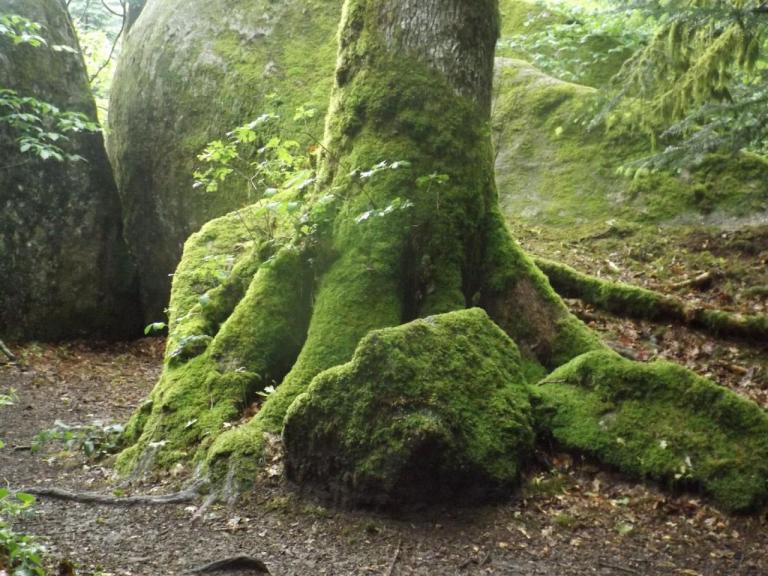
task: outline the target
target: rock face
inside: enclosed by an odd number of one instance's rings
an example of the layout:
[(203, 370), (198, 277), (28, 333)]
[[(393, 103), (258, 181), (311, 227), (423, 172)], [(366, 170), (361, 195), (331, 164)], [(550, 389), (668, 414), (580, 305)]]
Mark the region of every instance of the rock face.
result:
[(737, 156), (711, 155), (698, 166), (680, 175), (662, 172), (631, 178), (618, 174), (617, 169), (625, 163), (648, 154), (648, 143), (645, 137), (616, 129), (607, 133), (602, 127), (588, 132), (580, 121), (593, 118), (596, 91), (592, 88), (559, 80), (550, 76), (521, 60), (497, 58), (498, 97), (494, 109), (494, 130), (497, 148), (496, 176), (504, 211), (510, 219), (521, 220), (531, 225), (566, 229), (578, 235), (579, 227), (604, 226), (605, 215), (631, 222), (700, 222), (716, 224), (724, 220), (739, 218), (747, 219), (768, 213), (768, 161), (755, 155), (743, 154)]
[(534, 437), (531, 420), (531, 410), (518, 350), (512, 341), (478, 308), (420, 319), (398, 327), (371, 332), (359, 344), (351, 362), (323, 372), (314, 379), (307, 392), (297, 398), (287, 413), (283, 433), (288, 477), (299, 482), (319, 485), (339, 501), (389, 507), (458, 499), (462, 501), (490, 498), (515, 486), (523, 462), (532, 450)]
[[(82, 156), (86, 161), (72, 162), (43, 161), (29, 154), (20, 154), (15, 132), (6, 125), (0, 124), (0, 306), (0, 337), (12, 339), (30, 338), (55, 339), (78, 336), (127, 337), (139, 333), (141, 322), (135, 271), (123, 238), (121, 207), (101, 134), (78, 134), (64, 146), (68, 152)], [(85, 69), (71, 22), (62, 2), (58, 0), (0, 0), (0, 12), (20, 15), (44, 26), (42, 34), (50, 45), (67, 45), (77, 50), (77, 54), (26, 45), (14, 46), (0, 39), (0, 86), (52, 103), (62, 109), (80, 112), (95, 119), (96, 112)]]
[(330, 95), (336, 50), (335, 33), (340, 17), (342, 0), (235, 0), (149, 0), (128, 37), (115, 75), (109, 119), (111, 132), (108, 144), (125, 212), (126, 236), (140, 269), (142, 299), (148, 320), (160, 320), (168, 303), (170, 278), (180, 258), (184, 240), (207, 221), (249, 203), (248, 188), (244, 183), (222, 187), (216, 194), (193, 189), (194, 160), (208, 142), (268, 111), (283, 117), (288, 133), (297, 129), (292, 123), (297, 106), (316, 108), (315, 118), (301, 125), (301, 131), (321, 140), (322, 122)]

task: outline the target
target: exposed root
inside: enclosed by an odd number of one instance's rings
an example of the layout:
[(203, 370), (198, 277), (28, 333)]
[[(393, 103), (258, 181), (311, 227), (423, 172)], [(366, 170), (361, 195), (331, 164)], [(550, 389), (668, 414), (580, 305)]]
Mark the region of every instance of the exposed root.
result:
[(246, 570), (250, 570), (257, 573), (270, 574), (270, 573), (264, 562), (256, 558), (243, 555), (239, 555), (221, 560), (215, 561), (190, 570), (191, 574), (198, 574), (223, 571)]
[(123, 506), (146, 505), (163, 505), (189, 502), (195, 499), (199, 494), (200, 484), (196, 484), (185, 490), (171, 494), (154, 496), (142, 495), (126, 497), (116, 497), (102, 494), (86, 492), (74, 492), (53, 487), (34, 487), (26, 488), (20, 492), (53, 499), (83, 503)]
[(760, 340), (768, 339), (768, 316), (760, 315), (746, 315), (725, 311), (691, 306), (678, 299), (648, 289), (621, 283), (608, 281), (584, 274), (566, 265), (541, 258), (536, 258), (535, 263), (548, 277), (554, 289), (563, 297), (580, 299), (603, 310), (622, 316), (654, 321), (671, 321), (707, 332), (717, 336), (724, 336)]

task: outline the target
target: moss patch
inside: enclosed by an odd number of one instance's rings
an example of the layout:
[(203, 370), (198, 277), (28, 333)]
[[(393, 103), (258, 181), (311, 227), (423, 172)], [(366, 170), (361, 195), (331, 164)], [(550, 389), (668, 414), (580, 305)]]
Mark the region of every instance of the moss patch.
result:
[(768, 415), (757, 405), (679, 366), (664, 362), (641, 364), (628, 361), (611, 352), (601, 351), (583, 355), (552, 373), (536, 386), (536, 408), (538, 425), (566, 448), (582, 451), (633, 476), (658, 480), (672, 486), (701, 488), (725, 508), (734, 511), (745, 511), (761, 507), (768, 499)]
[(520, 356), (512, 341), (478, 308), (435, 316), (393, 328), (372, 332), (361, 341), (350, 362), (321, 373), (289, 409), (283, 433), (288, 477), (303, 483), (317, 483), (330, 490), (336, 499), (376, 505), (396, 505), (430, 502), (456, 496), (460, 501), (494, 497), (515, 486), (523, 463), (532, 450), (533, 437), (529, 402), (520, 365)]
[(694, 169), (678, 174), (661, 172), (630, 178), (617, 174), (620, 165), (648, 154), (648, 141), (642, 135), (599, 129), (588, 132), (584, 124), (593, 117), (596, 91), (590, 88), (557, 80), (518, 60), (502, 59), (497, 62), (497, 94), (493, 119), (497, 151), (496, 174), (503, 212), (507, 218), (572, 238), (604, 228), (606, 219), (650, 224), (691, 222), (716, 224), (727, 219), (754, 217), (768, 212), (768, 165), (763, 158), (748, 154), (711, 156)]
[[(260, 266), (234, 312), (223, 323), (215, 336), (186, 333), (184, 337), (172, 339), (175, 347), (169, 346), (166, 355), (166, 366), (160, 381), (154, 388), (148, 403), (133, 416), (127, 427), (125, 442), (129, 447), (119, 455), (118, 467), (125, 472), (133, 470), (150, 451), (153, 466), (164, 467), (176, 461), (194, 459), (205, 454), (211, 444), (225, 429), (234, 425), (253, 402), (259, 399), (257, 393), (280, 382), (293, 364), (304, 342), (309, 318), (311, 290), (311, 270), (299, 251), (286, 246)], [(198, 237), (190, 244), (195, 247)]]

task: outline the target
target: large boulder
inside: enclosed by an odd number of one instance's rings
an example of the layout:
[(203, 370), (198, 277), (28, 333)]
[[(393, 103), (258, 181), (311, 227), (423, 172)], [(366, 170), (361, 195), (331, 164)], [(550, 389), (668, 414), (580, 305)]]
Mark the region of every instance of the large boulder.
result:
[(315, 117), (300, 124), (304, 142), (322, 138), (322, 124), (331, 89), (336, 50), (335, 32), (340, 18), (342, 0), (149, 0), (127, 37), (116, 72), (111, 96), (109, 149), (124, 207), (127, 239), (137, 259), (147, 320), (160, 320), (168, 303), (171, 276), (180, 258), (185, 239), (207, 221), (249, 203), (248, 187), (240, 182), (224, 185), (215, 193), (193, 188), (194, 160), (208, 142), (267, 112), (280, 114), (287, 132), (296, 131), (292, 121), (298, 106), (317, 109)]
[(593, 88), (552, 78), (521, 59), (499, 58), (497, 62), (498, 97), (495, 104), (493, 125), (498, 151), (496, 173), (503, 209), (509, 218), (536, 226), (568, 230), (573, 237), (580, 229), (592, 230), (596, 224), (603, 228), (608, 217), (633, 222), (662, 223), (668, 222), (717, 224), (738, 219), (751, 220), (761, 214), (768, 218), (768, 161), (760, 156), (744, 153), (734, 155), (709, 155), (698, 166), (679, 172), (640, 173), (631, 178), (621, 174), (620, 167), (649, 154), (649, 138), (616, 126), (611, 130), (585, 128), (596, 112), (597, 91)]
[[(15, 339), (26, 338), (51, 339), (88, 335), (115, 338), (132, 336), (139, 333), (141, 323), (135, 272), (123, 236), (121, 206), (100, 133), (76, 134), (63, 146), (68, 153), (84, 157), (83, 161), (42, 160), (19, 150), (18, 133), (5, 122), (0, 122), (0, 318), (0, 337)], [(33, 96), (65, 110), (80, 112), (95, 120), (96, 109), (73, 27), (63, 3), (58, 0), (0, 0), (0, 13), (20, 15), (43, 26), (41, 34), (49, 46), (14, 45), (8, 40), (0, 39), (0, 88), (12, 89), (22, 96)], [(69, 46), (73, 51), (54, 50), (53, 46)]]
[(400, 326), (371, 332), (359, 344), (351, 362), (320, 373), (305, 392), (293, 402), (285, 419), (283, 435), (288, 477), (303, 484), (315, 484), (338, 501), (387, 507), (439, 502), (485, 499), (507, 493), (517, 483), (522, 465), (532, 451), (534, 438), (528, 394), (517, 346), (478, 308), (425, 318)]

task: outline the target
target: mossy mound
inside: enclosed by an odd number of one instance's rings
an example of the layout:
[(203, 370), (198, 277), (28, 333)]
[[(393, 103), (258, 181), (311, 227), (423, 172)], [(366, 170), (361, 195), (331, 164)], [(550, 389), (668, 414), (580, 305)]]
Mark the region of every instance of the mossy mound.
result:
[(628, 361), (608, 350), (582, 355), (552, 373), (536, 387), (536, 408), (538, 425), (566, 448), (581, 451), (636, 477), (654, 479), (673, 486), (701, 488), (725, 508), (732, 511), (746, 511), (758, 508), (768, 501), (768, 414), (757, 405), (679, 366), (664, 362), (642, 364)]
[[(142, 295), (147, 321), (161, 320), (169, 296), (170, 278), (180, 258), (184, 240), (207, 221), (251, 202), (247, 185), (235, 181), (213, 193), (193, 188), (194, 160), (209, 141), (224, 137), (227, 132), (268, 112), (280, 114), (286, 133), (308, 133), (297, 138), (305, 143), (322, 138), (322, 122), (331, 89), (336, 52), (335, 34), (341, 9), (341, 0), (149, 0), (127, 37), (116, 71), (111, 97), (109, 149), (125, 211), (126, 237), (138, 260)], [(299, 105), (318, 110), (314, 119), (297, 123), (292, 120)]]
[[(141, 324), (135, 269), (123, 238), (121, 207), (101, 134), (69, 134), (70, 141), (59, 140), (66, 153), (83, 157), (85, 161), (42, 160), (32, 154), (19, 152), (18, 133), (4, 121), (0, 121), (0, 339), (56, 339), (87, 336), (92, 337), (125, 338), (140, 334)], [(42, 34), (49, 46), (12, 45), (9, 40), (0, 38), (0, 87), (53, 104), (62, 110), (80, 112), (95, 120), (96, 110), (74, 29), (63, 3), (57, 0), (1, 0), (0, 13), (20, 15), (43, 26)], [(51, 49), (55, 45), (70, 47), (74, 52)], [(10, 111), (0, 109), (0, 117)]]
[(690, 222), (715, 224), (732, 219), (753, 219), (760, 214), (768, 216), (768, 161), (755, 155), (712, 155), (695, 168), (676, 174), (662, 172), (629, 178), (616, 172), (622, 165), (648, 154), (648, 140), (641, 135), (600, 129), (588, 131), (585, 125), (595, 114), (596, 91), (591, 88), (558, 80), (547, 75), (522, 60), (497, 59), (498, 92), (493, 119), (497, 151), (496, 174), (503, 210), (510, 219), (553, 230), (565, 230), (571, 236), (605, 226), (606, 214), (615, 219), (650, 224)]
[(338, 500), (380, 506), (391, 506), (440, 501), (463, 501), (490, 498), (511, 489), (517, 482), (523, 462), (532, 451), (533, 437), (530, 405), (516, 345), (478, 308), (425, 318), (401, 326), (371, 332), (359, 344), (351, 362), (323, 372), (313, 380), (307, 392), (297, 397), (287, 413), (283, 434), (288, 478), (304, 483), (320, 484)]

